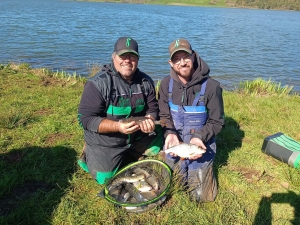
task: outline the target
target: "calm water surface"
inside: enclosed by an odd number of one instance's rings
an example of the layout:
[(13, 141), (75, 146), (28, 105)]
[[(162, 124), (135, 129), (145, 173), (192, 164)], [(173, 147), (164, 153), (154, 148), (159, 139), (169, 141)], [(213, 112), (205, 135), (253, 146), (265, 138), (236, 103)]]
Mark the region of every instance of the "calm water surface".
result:
[(218, 8), (129, 4), (77, 2), (54, 0), (0, 0), (0, 62), (28, 62), (34, 67), (45, 67), (55, 70), (75, 71), (83, 76), (87, 75), (92, 64), (104, 64), (109, 62), (115, 41), (121, 36), (133, 36), (139, 43), (141, 57), (139, 68), (156, 79), (160, 79), (169, 73), (168, 56), (168, 46), (175, 38), (182, 37), (187, 39), (191, 42), (192, 46), (210, 66), (212, 76), (219, 80), (226, 89), (232, 89), (241, 81), (254, 79), (259, 77), (294, 86), (294, 90), (300, 91), (300, 12)]

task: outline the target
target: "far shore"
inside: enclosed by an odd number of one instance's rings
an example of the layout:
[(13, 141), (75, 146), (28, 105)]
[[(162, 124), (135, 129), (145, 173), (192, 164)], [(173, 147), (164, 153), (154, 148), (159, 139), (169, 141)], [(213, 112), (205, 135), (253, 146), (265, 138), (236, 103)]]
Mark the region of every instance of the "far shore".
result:
[(257, 7), (241, 6), (229, 6), (225, 5), (207, 4), (208, 5), (202, 4), (195, 4), (177, 3), (160, 3), (150, 2), (152, 3), (147, 2), (139, 1), (141, 2), (119, 1), (100, 0), (83, 0), (83, 2), (94, 2), (111, 3), (130, 4), (141, 4), (156, 5), (160, 5), (179, 6), (185, 6), (204, 7), (223, 8), (249, 9), (251, 9), (256, 10), (254, 9), (261, 10), (273, 10), (278, 11), (276, 10), (285, 11), (298, 11), (296, 10), (290, 10), (282, 8), (278, 8), (274, 9), (270, 8), (271, 9), (265, 9)]

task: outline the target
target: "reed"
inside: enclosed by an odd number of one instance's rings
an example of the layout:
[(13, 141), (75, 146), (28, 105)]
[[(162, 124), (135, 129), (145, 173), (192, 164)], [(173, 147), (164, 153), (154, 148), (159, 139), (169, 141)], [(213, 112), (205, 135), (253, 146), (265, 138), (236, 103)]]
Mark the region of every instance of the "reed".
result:
[(290, 94), (294, 87), (286, 85), (281, 87), (281, 83), (277, 83), (273, 82), (270, 78), (267, 82), (261, 78), (257, 78), (257, 79), (250, 81), (239, 82), (238, 92), (241, 93), (253, 95), (274, 95), (272, 94), (283, 96), (281, 95), (286, 95)]
[(89, 77), (91, 77), (98, 73), (101, 69), (102, 67), (101, 63), (96, 62), (92, 61), (88, 61), (90, 62), (87, 62), (87, 65)]

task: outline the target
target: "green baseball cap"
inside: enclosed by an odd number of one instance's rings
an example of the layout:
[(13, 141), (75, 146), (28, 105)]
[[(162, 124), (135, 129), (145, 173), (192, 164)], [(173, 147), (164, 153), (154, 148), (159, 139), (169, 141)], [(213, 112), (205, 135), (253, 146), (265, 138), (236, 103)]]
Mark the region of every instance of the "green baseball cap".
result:
[(138, 45), (136, 41), (132, 38), (128, 37), (120, 37), (117, 41), (114, 46), (114, 53), (115, 51), (117, 55), (121, 55), (128, 52), (136, 54), (138, 57), (140, 56), (138, 52)]
[(175, 53), (178, 51), (185, 51), (189, 53), (190, 55), (192, 52), (192, 48), (189, 42), (185, 39), (180, 38), (175, 40), (170, 44), (169, 48), (170, 60), (174, 54)]

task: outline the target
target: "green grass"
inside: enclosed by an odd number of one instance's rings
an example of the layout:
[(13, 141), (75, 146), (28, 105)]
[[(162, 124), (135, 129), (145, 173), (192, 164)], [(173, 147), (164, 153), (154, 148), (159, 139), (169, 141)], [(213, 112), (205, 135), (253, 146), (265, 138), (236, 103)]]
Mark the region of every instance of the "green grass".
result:
[[(160, 207), (152, 211), (139, 214), (131, 214), (115, 207), (110, 202), (96, 196), (103, 186), (99, 185), (86, 173), (78, 167), (76, 160), (80, 156), (83, 143), (83, 133), (77, 122), (77, 109), (85, 80), (77, 75), (69, 75), (62, 72), (54, 72), (43, 69), (31, 69), (29, 65), (0, 65), (0, 210), (0, 224), (140, 224), (216, 224), (220, 225), (237, 224), (300, 224), (300, 171), (263, 153), (261, 149), (264, 138), (275, 133), (281, 132), (300, 142), (299, 126), (300, 97), (296, 95), (288, 95), (289, 89), (270, 82), (261, 80), (245, 83), (236, 91), (224, 91), (224, 97), (226, 117), (226, 126), (217, 137), (218, 150), (214, 166), (218, 182), (219, 192), (215, 202), (202, 204), (191, 202), (175, 176), (167, 201)], [(162, 159), (158, 155), (155, 159)]]
[[(207, 6), (222, 7), (226, 7), (229, 5), (233, 5), (233, 0), (228, 1), (224, 0), (139, 0), (135, 1), (129, 0), (112, 0), (108, 2), (125, 3), (133, 3), (152, 4), (171, 5), (182, 5), (201, 6)], [(85, 1), (94, 2), (105, 2), (105, 0), (87, 0)]]
[(157, 0), (157, 4), (165, 4), (182, 5), (188, 5), (203, 6), (226, 7), (226, 1), (224, 0), (178, 0), (180, 1), (168, 0), (165, 1), (161, 0)]
[(282, 87), (280, 83), (278, 84), (271, 81), (271, 78), (267, 81), (263, 80), (262, 78), (258, 78), (258, 79), (251, 81), (240, 82), (238, 90), (241, 93), (253, 95), (279, 95), (279, 96), (283, 95), (287, 95), (291, 93), (293, 88), (292, 86), (288, 86), (288, 85)]
[(122, 3), (145, 4), (151, 4), (172, 5), (191, 6), (214, 7), (221, 7), (225, 8), (229, 7), (248, 8), (252, 8), (280, 10), (291, 10), (300, 11), (299, 0), (287, 0), (289, 1), (283, 0), (78, 0), (76, 1), (99, 2), (107, 2)]

